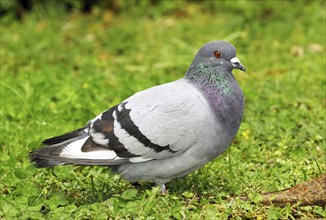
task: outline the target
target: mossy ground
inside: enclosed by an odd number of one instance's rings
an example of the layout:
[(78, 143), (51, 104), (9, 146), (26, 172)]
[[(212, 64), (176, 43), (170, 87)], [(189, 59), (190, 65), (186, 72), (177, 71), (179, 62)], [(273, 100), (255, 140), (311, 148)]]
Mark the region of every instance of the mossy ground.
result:
[[(258, 193), (281, 190), (316, 177), (325, 172), (325, 3), (321, 1), (267, 1), (263, 2), (235, 1), (173, 2), (162, 1), (154, 5), (147, 3), (125, 8), (118, 13), (96, 7), (90, 14), (82, 14), (74, 11), (68, 14), (57, 7), (39, 8), (28, 14), (20, 23), (9, 16), (1, 18), (1, 87), (0, 190), (0, 219), (134, 219), (231, 219), (285, 219), (319, 217), (326, 217), (325, 208), (317, 206), (288, 205), (284, 207), (261, 205)], [(237, 55), (248, 70), (245, 74), (235, 69), (234, 73), (246, 97), (245, 115), (239, 132), (232, 146), (222, 155), (201, 169), (168, 185), (169, 195), (159, 196), (159, 190), (147, 182), (136, 187), (108, 171), (106, 167), (86, 167), (64, 166), (47, 169), (35, 169), (28, 159), (28, 152), (39, 147), (43, 139), (70, 131), (83, 125), (94, 116), (138, 91), (183, 77), (197, 49), (207, 42), (219, 39), (228, 40), (237, 47)], [(249, 196), (250, 200), (227, 199), (236, 194)]]

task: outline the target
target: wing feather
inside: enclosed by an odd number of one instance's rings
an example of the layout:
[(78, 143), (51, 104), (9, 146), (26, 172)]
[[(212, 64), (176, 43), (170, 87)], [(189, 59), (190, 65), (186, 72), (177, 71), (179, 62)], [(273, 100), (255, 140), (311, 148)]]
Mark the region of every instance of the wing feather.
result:
[(207, 115), (204, 111), (210, 111), (209, 105), (197, 88), (186, 80), (182, 79), (174, 82), (154, 87), (135, 94), (126, 100), (103, 113), (98, 117), (91, 121), (91, 125), (90, 134), (93, 141), (116, 152), (119, 157), (128, 158), (130, 162), (141, 162), (153, 159), (161, 159), (174, 156), (183, 152), (196, 143), (199, 134), (198, 129), (205, 129), (205, 123)]

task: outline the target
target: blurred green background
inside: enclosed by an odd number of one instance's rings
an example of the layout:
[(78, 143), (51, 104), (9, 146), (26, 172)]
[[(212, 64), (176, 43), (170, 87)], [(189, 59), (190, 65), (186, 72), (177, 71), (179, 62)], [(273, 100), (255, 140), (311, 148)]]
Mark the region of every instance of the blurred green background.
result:
[[(275, 205), (263, 206), (257, 193), (282, 190), (325, 173), (325, 85), (325, 1), (138, 1), (102, 1), (0, 0), (1, 55), (0, 110), (1, 121), (0, 140), (0, 219), (167, 219), (171, 218), (180, 219), (264, 219), (325, 218), (325, 207), (292, 205), (282, 207)], [(234, 73), (246, 97), (245, 115), (240, 130), (232, 146), (221, 156), (201, 169), (168, 185), (169, 195), (159, 196), (158, 189), (144, 181), (137, 187), (111, 173), (104, 167), (79, 167), (69, 166), (37, 170), (28, 162), (28, 152), (39, 147), (42, 140), (82, 126), (93, 117), (138, 91), (183, 77), (197, 50), (205, 43), (214, 40), (228, 40), (237, 48), (237, 56), (247, 69), (247, 74), (235, 70)], [(249, 195), (250, 200), (230, 199), (233, 195)]]

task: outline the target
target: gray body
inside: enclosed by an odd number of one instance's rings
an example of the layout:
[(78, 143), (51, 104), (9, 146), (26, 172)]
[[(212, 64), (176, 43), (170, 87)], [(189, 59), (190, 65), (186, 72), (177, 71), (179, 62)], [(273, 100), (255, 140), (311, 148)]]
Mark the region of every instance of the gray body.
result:
[(137, 93), (93, 119), (83, 128), (70, 133), (49, 139), (42, 142), (48, 146), (32, 152), (30, 158), (39, 167), (44, 167), (62, 164), (107, 165), (130, 181), (145, 180), (151, 180), (160, 186), (174, 179), (184, 176), (201, 167), (218, 156), (230, 145), (238, 130), (242, 119), (244, 104), (243, 94), (231, 72), (234, 68), (245, 70), (235, 55), (235, 48), (229, 43), (222, 41), (216, 41), (204, 45), (196, 55), (184, 78), (173, 82), (153, 87)]

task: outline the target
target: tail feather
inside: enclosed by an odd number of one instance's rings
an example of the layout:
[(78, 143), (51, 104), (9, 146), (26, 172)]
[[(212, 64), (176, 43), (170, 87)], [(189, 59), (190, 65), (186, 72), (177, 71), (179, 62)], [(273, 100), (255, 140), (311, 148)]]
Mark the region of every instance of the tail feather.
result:
[[(49, 167), (59, 165), (71, 164), (84, 165), (99, 165), (114, 166), (130, 162), (128, 159), (118, 157), (115, 152), (107, 148), (98, 145), (92, 141), (87, 132), (85, 132), (85, 127), (69, 133), (48, 139), (42, 142), (46, 146), (42, 148), (32, 151), (29, 155), (30, 160), (32, 161), (37, 168)], [(82, 148), (93, 149), (92, 151), (90, 150), (83, 152)]]
[[(74, 158), (67, 158), (58, 156), (50, 156), (46, 154), (42, 154), (39, 150), (35, 150), (37, 151), (32, 151), (29, 156), (30, 160), (34, 163), (35, 167), (40, 168), (50, 167), (60, 165), (66, 165), (70, 164), (81, 165), (88, 165), (109, 166), (115, 166), (130, 162), (126, 159), (115, 160), (113, 159), (99, 159), (93, 160), (95, 159)], [(47, 148), (41, 148), (40, 150), (49, 149)]]
[(86, 126), (71, 132), (63, 134), (64, 135), (57, 136), (47, 139), (42, 142), (42, 144), (47, 145), (52, 145), (61, 144), (66, 141), (69, 140), (71, 140), (77, 138), (79, 139), (81, 135), (83, 136), (88, 134), (85, 131), (85, 130), (87, 127)]

